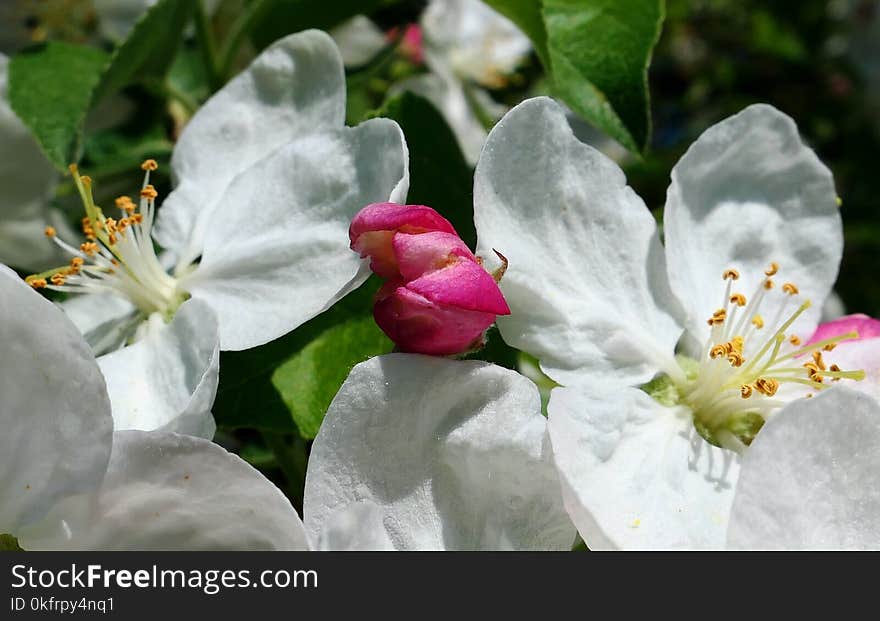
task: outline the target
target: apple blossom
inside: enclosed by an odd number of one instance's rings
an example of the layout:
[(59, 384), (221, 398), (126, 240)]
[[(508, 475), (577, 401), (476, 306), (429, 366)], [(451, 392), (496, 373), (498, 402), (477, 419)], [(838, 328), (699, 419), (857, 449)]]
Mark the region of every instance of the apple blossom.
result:
[[(338, 51), (329, 36), (319, 31), (307, 31), (278, 40), (214, 96), (194, 115), (174, 149), (171, 165), (176, 187), (157, 211), (157, 193), (149, 181), (156, 162), (144, 161), (145, 178), (136, 201), (122, 195), (116, 201), (117, 217), (94, 203), (90, 179), (71, 169), (85, 208), (82, 243), (70, 243), (50, 227), (46, 233), (72, 257), (70, 264), (27, 278), (33, 286), (82, 295), (63, 305), (98, 354), (112, 353), (98, 359), (107, 376), (117, 427), (160, 428), (209, 436), (214, 432), (209, 408), (217, 385), (218, 351), (247, 349), (274, 340), (321, 312), (366, 280), (369, 271), (338, 241), (359, 207), (372, 201), (403, 200), (408, 187), (407, 152), (401, 129), (390, 119), (372, 119), (354, 128), (344, 127), (345, 95), (344, 71)], [(149, 398), (153, 405), (141, 412), (141, 398)], [(164, 249), (158, 254), (153, 241)]]
[(332, 403), (312, 448), (305, 486), (304, 521), (310, 544), (316, 549), (489, 550), (570, 550), (575, 533), (562, 504), (558, 478), (552, 465), (538, 391), (530, 381), (516, 373), (485, 362), (450, 360), (412, 354), (390, 354), (356, 365)]
[(1, 423), (0, 460), (4, 474), (0, 487), (0, 534), (11, 536), (25, 550), (68, 549), (304, 549), (305, 535), (298, 516), (282, 493), (247, 463), (207, 440), (160, 431), (114, 431), (108, 396), (100, 369), (80, 333), (60, 309), (31, 290), (9, 269), (0, 265), (0, 341), (4, 355), (0, 360)]
[(768, 105), (755, 105), (707, 130), (674, 167), (664, 215), (665, 247), (660, 241), (655, 220), (612, 161), (574, 137), (561, 107), (544, 97), (518, 105), (493, 129), (478, 165), (475, 182), (475, 217), (480, 249), (503, 247), (512, 264), (501, 286), (513, 313), (497, 322), (505, 341), (539, 358), (543, 372), (563, 387), (552, 390), (549, 406), (549, 431), (568, 509), (586, 543), (592, 548), (723, 548), (741, 458), (763, 427), (786, 403), (827, 389), (836, 379), (862, 379), (863, 370), (837, 366), (832, 346), (857, 336), (850, 332), (806, 345), (836, 276), (842, 251), (842, 228), (831, 174), (801, 141), (793, 120)]

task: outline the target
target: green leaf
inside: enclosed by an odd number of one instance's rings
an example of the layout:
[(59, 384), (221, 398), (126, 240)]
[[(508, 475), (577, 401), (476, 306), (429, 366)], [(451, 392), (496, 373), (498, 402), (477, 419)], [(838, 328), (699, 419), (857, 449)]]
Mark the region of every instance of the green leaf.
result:
[(159, 0), (137, 22), (123, 43), (115, 50), (103, 75), (95, 96), (96, 102), (106, 95), (119, 90), (135, 80), (161, 79), (166, 73), (175, 57), (185, 27), (189, 21), (195, 6), (194, 0)]
[(81, 140), (83, 124), (92, 99), (92, 95), (107, 61), (107, 55), (98, 49), (59, 42), (50, 43), (18, 53), (9, 63), (9, 98), (12, 109), (34, 134), (48, 158), (59, 170), (65, 170), (70, 163), (78, 160), (82, 147)]
[(552, 78), (556, 94), (576, 112), (633, 151), (642, 151), (649, 141), (650, 125), (647, 72), (653, 48), (658, 40), (664, 15), (664, 0), (543, 0), (543, 14), (547, 32), (547, 42)]
[(273, 0), (272, 6), (263, 11), (251, 33), (252, 40), (258, 49), (262, 49), (283, 36), (311, 28), (327, 30), (358, 14), (368, 14), (379, 7), (394, 4), (393, 0)]
[(353, 367), (370, 357), (387, 353), (392, 350), (393, 344), (376, 325), (371, 314), (351, 317), (324, 330), (299, 352), (279, 367), (272, 376), (272, 381), (290, 411), (303, 438), (311, 439), (316, 436), (330, 403)]
[(380, 283), (375, 277), (328, 310), (287, 335), (261, 347), (241, 352), (224, 352), (221, 356), (221, 380), (213, 412), (219, 425), (226, 428), (251, 427), (278, 433), (298, 431), (306, 439), (313, 438), (333, 397), (354, 365), (373, 356), (391, 352), (393, 345), (372, 320), (372, 299)]
[(104, 97), (134, 81), (156, 80), (164, 74), (173, 59), (184, 28), (194, 5), (192, 0), (160, 0), (144, 14), (123, 43), (110, 56), (98, 49), (59, 42), (53, 42), (18, 53), (9, 63), (9, 98), (13, 110), (33, 132), (48, 158), (59, 170), (66, 171), (67, 166), (81, 157), (83, 127), (88, 111)]
[(388, 100), (373, 116), (381, 116), (393, 119), (400, 125), (405, 135), (409, 149), (411, 182), (407, 202), (411, 204), (423, 204), (434, 208), (451, 222), (463, 240), (473, 249), (476, 242), (476, 233), (473, 218), (473, 171), (465, 160), (454, 134), (441, 115), (431, 103), (422, 97), (408, 91)]

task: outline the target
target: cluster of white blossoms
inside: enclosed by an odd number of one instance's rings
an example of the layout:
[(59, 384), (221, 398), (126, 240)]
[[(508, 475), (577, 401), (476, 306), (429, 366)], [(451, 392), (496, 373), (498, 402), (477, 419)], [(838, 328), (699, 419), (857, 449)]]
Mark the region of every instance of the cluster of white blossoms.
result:
[[(492, 131), (476, 165), (474, 209), (481, 258), (502, 249), (510, 265), (500, 285), (512, 312), (497, 322), (506, 342), (540, 359), (542, 370), (555, 382), (545, 419), (537, 387), (528, 378), (490, 363), (397, 353), (377, 357), (355, 366), (333, 401), (310, 451), (301, 518), (278, 488), (246, 462), (210, 441), (215, 431), (211, 410), (218, 382), (220, 350), (244, 350), (277, 339), (328, 308), (367, 279), (368, 262), (349, 249), (348, 227), (356, 212), (370, 203), (405, 203), (409, 180), (407, 147), (399, 126), (385, 118), (346, 128), (343, 57), (327, 33), (307, 31), (276, 41), (200, 109), (180, 137), (171, 159), (175, 190), (162, 201), (149, 179), (158, 163), (147, 159), (137, 196), (120, 196), (112, 207), (96, 204), (92, 180), (73, 165), (70, 172), (83, 204), (82, 235), (45, 223), (46, 245), (9, 261), (60, 262), (24, 279), (0, 264), (0, 468), (0, 545), (25, 549), (568, 550), (579, 535), (590, 548), (880, 548), (880, 421), (878, 348), (854, 327), (816, 335), (818, 313), (836, 278), (844, 239), (832, 175), (799, 137), (794, 121), (770, 106), (755, 105), (705, 131), (673, 169), (662, 229), (614, 162), (575, 138), (562, 106), (544, 97), (517, 105)], [(3, 251), (16, 251), (46, 212), (45, 183), (42, 191), (11, 201)], [(473, 69), (480, 58), (496, 63), (471, 79), (491, 78), (499, 60), (462, 46), (448, 66)], [(503, 50), (511, 59), (524, 52), (508, 29), (498, 26)], [(29, 146), (30, 137), (6, 107), (0, 120)], [(70, 297), (57, 305), (40, 296), (44, 288)], [(452, 29), (470, 37), (467, 19)]]

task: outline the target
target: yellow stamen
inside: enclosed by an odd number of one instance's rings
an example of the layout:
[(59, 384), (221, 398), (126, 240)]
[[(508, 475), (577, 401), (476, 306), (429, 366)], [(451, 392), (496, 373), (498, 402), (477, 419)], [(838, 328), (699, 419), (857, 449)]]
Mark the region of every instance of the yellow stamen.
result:
[(774, 288), (774, 282), (769, 278), (765, 280), (764, 285), (763, 285), (765, 290), (770, 290)]
[(143, 188), (140, 192), (140, 197), (146, 198), (150, 200), (154, 200), (158, 195), (157, 191), (155, 189), (152, 185), (149, 184)]
[(739, 272), (736, 270), (731, 268), (724, 271), (722, 278), (725, 280), (738, 280), (740, 276)]
[(751, 385), (747, 384), (743, 384), (740, 389), (742, 399), (748, 399), (754, 393)]
[(153, 171), (157, 170), (158, 166), (157, 162), (153, 159), (146, 159), (141, 165), (141, 169), (145, 171)]
[(51, 226), (46, 226), (44, 230), (44, 233), (47, 237), (51, 238), (55, 237), (57, 232), (55, 228)]
[(739, 293), (734, 293), (730, 298), (730, 302), (735, 304), (740, 307), (746, 306), (746, 298), (743, 294)]
[(779, 265), (775, 262), (771, 262), (771, 263), (768, 269), (764, 272), (766, 276), (770, 277), (776, 275), (779, 269)]
[(782, 287), (782, 290), (786, 293), (793, 296), (798, 294), (799, 290), (796, 285), (790, 282), (785, 282)]
[(757, 329), (762, 329), (764, 326), (764, 321), (761, 315), (756, 315), (752, 318), (751, 322), (756, 328)]
[(779, 387), (779, 383), (776, 380), (768, 378), (759, 378), (755, 381), (754, 388), (766, 396), (774, 396)]
[(789, 338), (789, 342), (794, 346), (798, 346), (801, 344), (801, 340), (797, 335), (793, 335)]

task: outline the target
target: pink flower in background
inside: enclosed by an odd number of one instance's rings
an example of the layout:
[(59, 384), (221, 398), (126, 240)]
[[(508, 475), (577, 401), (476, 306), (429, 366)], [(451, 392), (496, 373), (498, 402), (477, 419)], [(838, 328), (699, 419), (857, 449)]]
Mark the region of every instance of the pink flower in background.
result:
[(839, 342), (833, 350), (833, 362), (842, 367), (863, 370), (866, 376), (862, 381), (851, 383), (851, 387), (880, 399), (880, 321), (863, 314), (853, 314), (819, 325), (808, 344), (825, 340), (849, 333), (858, 333), (858, 338)]
[(377, 324), (397, 345), (401, 351), (437, 355), (454, 355), (482, 346), (484, 332), (494, 323), (496, 315), (508, 315), (510, 311), (493, 275), (486, 271), (481, 262), (466, 246), (449, 222), (426, 205), (370, 204), (356, 215), (350, 227), (351, 248), (364, 257), (370, 257), (372, 271), (389, 280), (377, 293), (374, 315)]
[[(400, 51), (405, 57), (413, 63), (419, 65), (423, 64), (424, 60), (423, 34), (421, 26), (415, 23), (411, 23), (406, 26), (401, 40)], [(394, 27), (387, 31), (387, 39), (391, 41), (395, 40), (399, 32), (399, 27)]]

